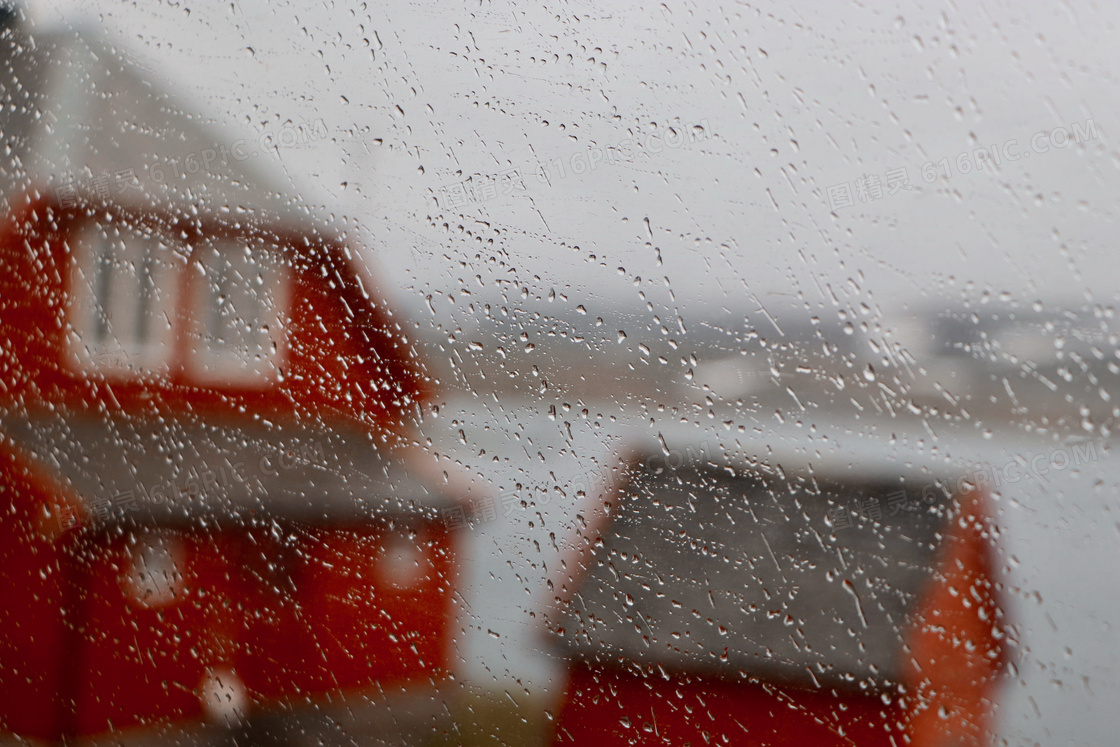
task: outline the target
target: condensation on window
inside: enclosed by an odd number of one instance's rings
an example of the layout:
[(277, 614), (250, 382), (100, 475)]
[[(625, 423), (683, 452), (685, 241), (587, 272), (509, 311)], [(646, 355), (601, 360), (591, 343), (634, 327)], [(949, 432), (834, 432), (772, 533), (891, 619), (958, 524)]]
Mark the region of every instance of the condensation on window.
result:
[(15, 743), (338, 745), (1102, 745), (1118, 732), (1119, 608), (1109, 578), (1119, 559), (1118, 475), (1111, 460), (1120, 360), (1114, 232), (1115, 7), (1095, 5), (627, 4), (597, 2), (354, 3), (0, 0), (0, 741)]

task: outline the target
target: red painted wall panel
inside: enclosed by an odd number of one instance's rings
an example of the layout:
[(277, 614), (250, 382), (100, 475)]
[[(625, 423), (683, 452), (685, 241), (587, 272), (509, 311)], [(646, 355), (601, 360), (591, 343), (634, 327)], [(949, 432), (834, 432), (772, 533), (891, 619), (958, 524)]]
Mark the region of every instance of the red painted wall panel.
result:
[[(423, 566), (412, 587), (398, 588), (386, 582), (384, 551), (387, 525), (340, 528), (294, 528), (282, 539), (262, 530), (160, 532), (161, 543), (179, 550), (174, 583), (163, 584), (164, 597), (138, 596), (132, 570), (135, 548), (144, 544), (133, 532), (85, 534), (67, 569), (78, 592), (74, 616), (81, 621), (68, 676), (76, 679), (77, 707), (72, 726), (79, 735), (209, 716), (202, 703), (203, 687), (211, 672), (232, 672), (243, 687), (250, 706), (281, 702), (304, 702), (335, 693), (443, 679), (449, 669), (447, 641), (451, 631), (450, 581), (452, 556), (444, 528), (421, 524), (413, 527)], [(57, 608), (47, 606), (43, 618), (57, 619)]]
[(613, 745), (671, 745), (681, 747), (713, 744), (767, 747), (852, 747), (889, 747), (901, 744), (903, 710), (895, 703), (886, 704), (876, 696), (804, 690), (777, 685), (733, 682), (716, 678), (665, 673), (658, 667), (595, 667), (579, 664), (572, 666), (571, 679), (557, 717), (553, 743), (609, 747)]
[(81, 550), (72, 563), (71, 574), (79, 591), (76, 617), (81, 620), (78, 637), (76, 666), (69, 674), (75, 681), (78, 698), (74, 724), (77, 734), (91, 734), (138, 724), (199, 717), (202, 711), (198, 695), (193, 691), (201, 681), (210, 650), (205, 601), (200, 591), (214, 587), (213, 572), (198, 562), (196, 547), (188, 548), (179, 602), (157, 607), (140, 606), (129, 589), (131, 570), (130, 536), (84, 536)]
[[(381, 518), (350, 526), (231, 527), (221, 530), (158, 530), (177, 553), (175, 580), (153, 596), (136, 591), (133, 556), (143, 531), (124, 528), (91, 529), (43, 530), (46, 512), (60, 500), (58, 486), (36, 484), (19, 461), (0, 448), (0, 579), (7, 595), (0, 616), (0, 731), (47, 739), (206, 717), (204, 686), (213, 672), (233, 672), (251, 703), (296, 702), (386, 684), (425, 683), (447, 676), (454, 558), (447, 529), (415, 518), (393, 525)], [(187, 238), (239, 235), (280, 248), (288, 255), (293, 280), (284, 379), (257, 388), (195, 381), (187, 364), (192, 316), (189, 268), (182, 273), (172, 367), (166, 375), (120, 379), (74, 370), (67, 361), (65, 338), (71, 260), (63, 242), (70, 228), (90, 216), (63, 210), (45, 200), (27, 200), (26, 206), (0, 223), (0, 409), (27, 414), (60, 408), (118, 416), (252, 417), (265, 412), (272, 422), (344, 422), (391, 441), (412, 409), (426, 401), (427, 385), (409, 344), (379, 300), (367, 297), (341, 246), (289, 231), (167, 221), (164, 230)], [(385, 564), (385, 547), (400, 555), (402, 533), (412, 533), (421, 572), (402, 586), (400, 560)], [(165, 218), (117, 213), (111, 219), (153, 224)], [(151, 577), (139, 585), (151, 592)], [(174, 599), (160, 597), (173, 586)]]
[[(5, 601), (0, 607), (0, 729), (42, 739), (55, 739), (59, 736), (63, 673), (69, 666), (64, 623), (60, 610), (64, 607), (66, 588), (62, 571), (68, 551), (68, 536), (58, 522), (55, 496), (10, 449), (7, 444), (0, 442), (0, 585)], [(52, 507), (56, 515), (47, 515)]]
[(158, 226), (165, 234), (185, 234), (187, 243), (206, 237), (234, 236), (283, 250), (292, 267), (291, 319), (287, 336), (287, 370), (284, 379), (266, 386), (220, 385), (195, 380), (186, 365), (192, 320), (190, 281), (195, 272), (188, 267), (180, 271), (180, 310), (175, 321), (179, 349), (171, 357), (180, 363), (166, 376), (113, 381), (72, 370), (66, 362), (64, 334), (71, 260), (64, 240), (73, 227), (92, 216), (62, 209), (39, 199), (0, 223), (0, 407), (35, 408), (63, 404), (73, 407), (133, 413), (188, 412), (197, 414), (270, 412), (270, 417), (351, 420), (379, 434), (397, 432), (408, 412), (427, 401), (429, 389), (413, 350), (380, 299), (367, 297), (341, 246), (317, 239), (308, 244), (302, 235), (289, 229), (268, 230), (207, 224), (201, 228), (154, 216), (111, 215), (113, 220)]
[[(306, 607), (318, 613), (307, 617), (315, 649), (322, 658), (325, 674), (340, 688), (355, 688), (376, 680), (384, 685), (444, 678), (451, 667), (448, 659), (452, 620), (451, 587), (453, 570), (449, 536), (443, 525), (427, 524), (409, 526), (329, 529), (316, 533), (307, 546), (308, 561), (300, 595)], [(393, 549), (390, 535), (419, 549), (415, 569), (410, 559), (385, 559), (385, 548)], [(403, 574), (402, 565), (416, 574), (393, 584), (394, 574)]]

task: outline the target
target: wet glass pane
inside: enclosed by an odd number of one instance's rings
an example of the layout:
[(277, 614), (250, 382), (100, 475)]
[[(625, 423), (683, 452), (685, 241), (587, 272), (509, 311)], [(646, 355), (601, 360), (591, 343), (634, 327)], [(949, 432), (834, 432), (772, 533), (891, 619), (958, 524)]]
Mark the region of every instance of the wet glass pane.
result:
[(1120, 551), (1118, 481), (1111, 459), (1120, 377), (1111, 127), (1117, 112), (1112, 38), (1119, 12), (1109, 5), (921, 6), (565, 3), (353, 3), (0, 0), (0, 742), (137, 745), (1088, 745), (1109, 744), (1118, 729), (1119, 611), (1110, 579)]

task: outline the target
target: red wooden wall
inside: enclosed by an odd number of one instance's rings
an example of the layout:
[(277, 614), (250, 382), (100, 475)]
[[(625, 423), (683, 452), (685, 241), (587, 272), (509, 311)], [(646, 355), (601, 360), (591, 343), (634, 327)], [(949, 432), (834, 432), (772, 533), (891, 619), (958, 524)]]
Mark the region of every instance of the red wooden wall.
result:
[[(399, 432), (401, 419), (427, 400), (430, 387), (400, 323), (377, 298), (369, 298), (339, 243), (304, 236), (291, 229), (225, 225), (213, 222), (129, 213), (118, 208), (63, 210), (47, 200), (31, 200), (0, 224), (0, 407), (32, 408), (63, 404), (79, 408), (129, 412), (188, 411), (195, 413), (267, 413), (276, 418), (340, 418), (356, 420), (378, 434)], [(115, 381), (74, 371), (64, 363), (66, 311), (71, 259), (64, 244), (67, 232), (80, 221), (92, 218), (152, 226), (188, 245), (200, 237), (237, 237), (281, 249), (292, 267), (293, 281), (285, 379), (267, 386), (216, 385), (193, 379), (186, 361), (188, 342), (181, 333), (169, 375)], [(190, 282), (199, 273), (183, 268), (176, 330), (186, 330), (192, 321)]]
[[(415, 519), (386, 519), (351, 525), (317, 526), (278, 524), (280, 535), (272, 528), (105, 530), (78, 527), (64, 531), (58, 521), (59, 488), (45, 481), (9, 450), (0, 449), (0, 540), (4, 540), (0, 576), (5, 602), (0, 608), (0, 729), (22, 736), (55, 739), (64, 734), (93, 734), (140, 725), (208, 718), (201, 691), (209, 672), (234, 671), (251, 705), (313, 702), (328, 695), (406, 684), (431, 685), (449, 675), (453, 612), (451, 600), (457, 572), (452, 539), (443, 524)], [(142, 603), (133, 590), (133, 553), (153, 535), (180, 551), (173, 600)], [(384, 548), (402, 540), (417, 549), (416, 575), (405, 584), (395, 583), (393, 560), (384, 558)]]
[[(270, 529), (230, 526), (220, 529), (155, 528), (182, 552), (175, 602), (151, 607), (137, 604), (128, 584), (137, 529), (60, 523), (59, 512), (66, 506), (81, 514), (81, 499), (36, 469), (0, 427), (0, 732), (48, 739), (205, 717), (203, 686), (209, 673), (233, 671), (251, 704), (308, 701), (338, 693), (405, 683), (429, 685), (448, 675), (455, 569), (453, 540), (441, 523), (416, 517), (380, 518), (344, 525), (312, 526), (262, 520)], [(27, 415), (60, 409), (114, 416), (191, 414), (225, 424), (264, 417), (274, 423), (344, 423), (361, 427), (381, 441), (397, 438), (429, 394), (425, 376), (397, 320), (360, 282), (341, 245), (286, 229), (132, 213), (113, 207), (66, 211), (45, 199), (30, 199), (0, 223), (0, 410)], [(187, 245), (201, 237), (235, 236), (282, 250), (292, 271), (291, 303), (284, 377), (263, 387), (205, 382), (192, 378), (186, 329), (192, 324), (190, 256), (180, 279), (176, 345), (169, 374), (124, 378), (79, 372), (66, 363), (65, 340), (71, 257), (64, 246), (68, 230), (90, 218), (153, 225)], [(382, 550), (404, 535), (421, 548), (424, 570), (412, 585), (393, 585)]]
[(572, 667), (571, 678), (555, 727), (554, 744), (593, 745), (605, 747), (628, 745), (756, 745), (760, 747), (852, 747), (900, 747), (904, 712), (896, 702), (885, 703), (875, 696), (808, 690), (763, 683), (737, 682), (695, 675), (669, 674), (656, 666), (591, 666), (578, 664)]
[(619, 658), (607, 666), (573, 662), (569, 682), (558, 711), (552, 740), (557, 744), (636, 745), (780, 745), (918, 747), (980, 747), (994, 743), (994, 716), (1000, 680), (1009, 656), (1008, 627), (999, 603), (1001, 587), (993, 544), (996, 532), (983, 492), (973, 491), (959, 497), (959, 511), (950, 519), (931, 579), (919, 600), (909, 627), (900, 632), (904, 638), (901, 692), (890, 695), (800, 689), (776, 683), (737, 681), (700, 674), (686, 674)]
[(75, 733), (90, 734), (147, 722), (205, 718), (207, 714), (198, 691), (210, 672), (234, 672), (251, 704), (317, 701), (327, 693), (355, 692), (377, 683), (383, 687), (414, 682), (426, 684), (446, 676), (449, 666), (451, 555), (446, 540), (435, 527), (425, 527), (421, 545), (430, 564), (418, 586), (403, 592), (388, 585), (376, 565), (385, 527), (299, 528), (296, 542), (278, 540), (268, 531), (182, 532), (175, 535), (185, 551), (182, 600), (169, 606), (147, 609), (136, 604), (122, 582), (131, 562), (127, 538), (85, 537), (80, 552), (80, 629), (76, 672), (82, 681), (76, 712)]

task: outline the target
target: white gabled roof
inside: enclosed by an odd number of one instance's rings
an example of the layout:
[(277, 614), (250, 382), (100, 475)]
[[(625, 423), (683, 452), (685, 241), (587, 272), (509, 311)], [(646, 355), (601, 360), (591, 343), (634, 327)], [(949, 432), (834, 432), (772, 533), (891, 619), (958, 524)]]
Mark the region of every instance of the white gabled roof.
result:
[(5, 147), (0, 162), (0, 198), (7, 202), (30, 190), (75, 189), (83, 202), (98, 204), (104, 201), (106, 184), (92, 178), (132, 170), (138, 180), (127, 190), (124, 178), (110, 180), (111, 201), (126, 208), (171, 212), (175, 218), (208, 217), (229, 222), (293, 223), (325, 230), (326, 221), (312, 213), (286, 180), (266, 167), (267, 153), (256, 153), (255, 138), (217, 127), (190, 110), (141, 71), (122, 50), (95, 29), (84, 27), (39, 31), (17, 25), (0, 32), (0, 129)]

